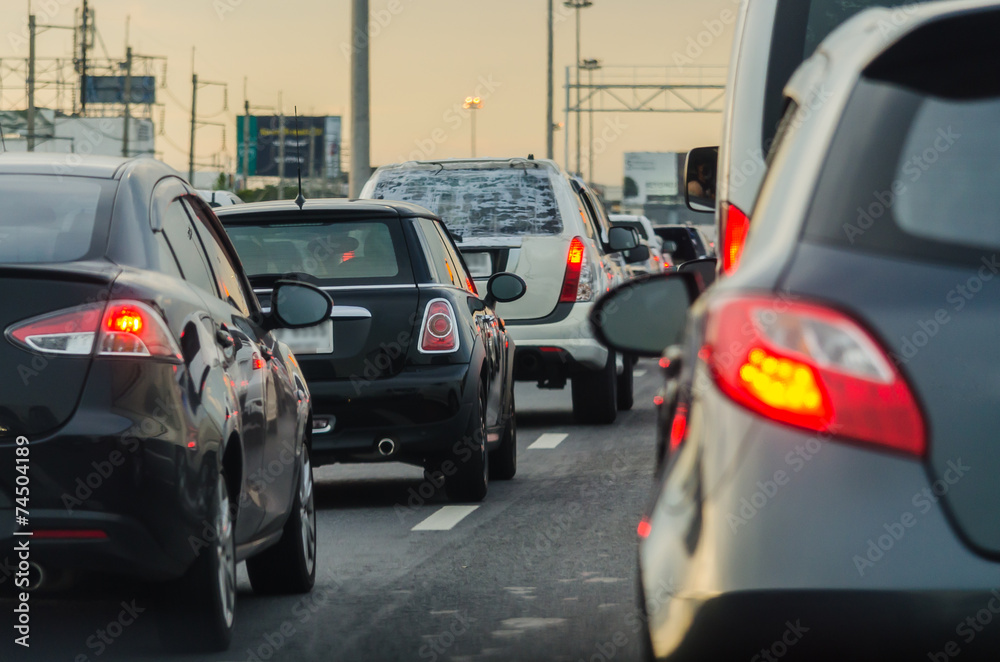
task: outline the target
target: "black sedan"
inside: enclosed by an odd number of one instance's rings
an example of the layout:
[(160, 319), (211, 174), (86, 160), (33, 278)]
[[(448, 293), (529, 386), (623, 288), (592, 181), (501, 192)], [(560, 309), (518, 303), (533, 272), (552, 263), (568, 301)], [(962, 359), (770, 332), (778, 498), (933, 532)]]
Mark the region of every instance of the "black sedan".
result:
[(153, 590), (163, 598), (164, 646), (182, 649), (225, 649), (233, 632), (237, 562), (246, 559), (252, 588), (263, 593), (309, 592), (316, 576), (316, 539), (310, 459), (311, 401), (305, 381), (290, 349), (271, 335), (275, 327), (306, 327), (327, 318), (331, 304), (327, 294), (300, 283), (276, 283), (270, 298), (279, 304), (265, 315), (216, 216), (174, 170), (152, 159), (76, 159), (4, 155), (0, 157), (0, 320), (4, 333), (0, 349), (0, 544), (6, 550), (30, 548), (18, 556), (31, 571), (14, 579), (17, 595), (88, 572), (113, 573), (160, 584)]
[(442, 221), (424, 208), (402, 203), (313, 200), (300, 207), (291, 202), (239, 205), (219, 212), (258, 293), (265, 299), (276, 281), (295, 278), (319, 286), (334, 298), (331, 319), (321, 326), (301, 332), (284, 332), (309, 382), (314, 400), (313, 458), (316, 463), (397, 461), (424, 467), (432, 480), (454, 500), (477, 501), (485, 497), (489, 479), (511, 479), (516, 471), (516, 427), (512, 375), (514, 347), (494, 309), (495, 303), (518, 300), (526, 290), (521, 278), (508, 274), (495, 274), (482, 298)]

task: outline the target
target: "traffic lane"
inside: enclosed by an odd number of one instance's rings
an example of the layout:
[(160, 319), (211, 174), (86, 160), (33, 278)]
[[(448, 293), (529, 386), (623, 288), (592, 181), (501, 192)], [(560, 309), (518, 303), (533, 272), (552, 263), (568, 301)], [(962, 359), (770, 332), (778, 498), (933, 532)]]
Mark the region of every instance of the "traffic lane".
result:
[[(439, 493), (415, 502), (424, 483), (421, 469), (396, 465), (323, 467), (316, 471), (320, 544), (317, 586), (311, 595), (274, 598), (253, 596), (241, 567), (236, 630), (230, 652), (200, 659), (229, 660), (282, 659), (326, 659), (333, 653), (372, 659), (417, 659), (503, 656), (529, 659), (587, 658), (615, 648), (625, 660), (638, 651), (634, 613), (634, 526), (648, 491), (651, 472), (653, 411), (649, 404), (658, 381), (646, 374), (637, 378), (637, 407), (613, 426), (581, 427), (572, 424), (567, 391), (547, 392), (519, 383), (519, 473), (513, 482), (493, 482), (487, 500), (448, 531), (412, 532), (411, 528), (450, 504)], [(172, 659), (160, 655), (152, 599), (141, 585), (100, 583), (72, 596), (36, 602), (33, 649), (27, 657), (19, 649), (11, 659)], [(555, 449), (543, 451), (527, 450), (542, 434), (567, 434)], [(141, 611), (136, 619), (121, 614), (130, 601)], [(386, 627), (396, 634), (390, 641), (384, 636)]]

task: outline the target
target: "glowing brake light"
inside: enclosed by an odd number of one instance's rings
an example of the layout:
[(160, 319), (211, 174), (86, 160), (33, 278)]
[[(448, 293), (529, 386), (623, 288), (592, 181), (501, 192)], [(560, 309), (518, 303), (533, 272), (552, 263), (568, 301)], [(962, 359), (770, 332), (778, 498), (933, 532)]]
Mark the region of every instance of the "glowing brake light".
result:
[(651, 533), (651, 525), (647, 518), (643, 518), (640, 522), (637, 528), (637, 534), (640, 539), (646, 539)]
[(923, 416), (906, 381), (874, 338), (848, 316), (823, 306), (774, 298), (753, 296), (727, 298), (716, 303), (708, 313), (705, 346), (699, 356), (707, 362), (717, 386), (735, 402), (768, 419), (794, 426), (921, 456), (926, 453), (927, 441)]
[(683, 442), (686, 435), (687, 428), (688, 406), (686, 403), (682, 403), (677, 406), (671, 426), (669, 444), (671, 452), (677, 450)]
[(456, 352), (459, 348), (459, 340), (456, 317), (451, 305), (446, 299), (435, 299), (428, 303), (424, 316), (421, 335), (420, 352), (429, 354), (448, 353)]
[(138, 312), (123, 307), (112, 316), (108, 318), (108, 329), (112, 331), (117, 331), (137, 334), (141, 331), (143, 326), (142, 317)]
[(721, 207), (724, 222), (723, 267), (724, 273), (729, 274), (736, 270), (739, 264), (749, 228), (750, 220), (745, 213), (734, 205), (724, 202)]
[(181, 360), (181, 354), (170, 332), (160, 315), (147, 305), (136, 301), (112, 301), (104, 314), (103, 330), (98, 345), (98, 354), (105, 356), (134, 356), (168, 358)]
[(561, 303), (571, 303), (589, 301), (593, 298), (593, 277), (583, 241), (580, 237), (573, 237), (567, 254), (566, 269), (559, 301)]

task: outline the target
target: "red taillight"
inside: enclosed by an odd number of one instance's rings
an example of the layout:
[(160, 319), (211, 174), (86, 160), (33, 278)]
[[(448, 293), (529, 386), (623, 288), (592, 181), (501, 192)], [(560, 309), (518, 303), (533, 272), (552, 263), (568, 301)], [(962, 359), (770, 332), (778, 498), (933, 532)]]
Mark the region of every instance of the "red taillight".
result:
[(677, 406), (671, 426), (669, 444), (671, 452), (679, 448), (685, 437), (687, 428), (688, 406), (687, 404), (682, 403)]
[(105, 312), (101, 337), (98, 344), (98, 354), (108, 356), (137, 356), (167, 358), (181, 360), (181, 353), (161, 316), (146, 304), (135, 301), (112, 301)]
[(651, 525), (647, 519), (643, 518), (640, 522), (637, 528), (637, 534), (640, 539), (647, 539), (651, 532)]
[[(589, 301), (592, 295), (589, 279), (589, 272), (584, 242), (580, 237), (575, 237), (571, 242), (567, 256), (565, 274), (559, 302), (564, 303), (574, 303), (580, 301)], [(585, 281), (582, 288), (581, 280)]]
[(343, 253), (342, 258), (342, 263), (352, 260), (357, 256), (354, 250)]
[(459, 346), (456, 317), (450, 303), (444, 299), (437, 299), (430, 302), (426, 309), (422, 326), (420, 352), (425, 353), (446, 353), (458, 351)]
[(730, 274), (737, 268), (741, 257), (749, 227), (750, 219), (737, 206), (727, 203), (721, 205), (724, 222), (723, 260), (723, 273)]
[(102, 530), (68, 529), (70, 530), (37, 530), (32, 533), (32, 537), (36, 539), (108, 539), (108, 534)]
[(252, 357), (252, 366), (253, 370), (263, 370), (266, 364), (263, 359), (258, 353), (254, 353)]
[(9, 338), (31, 350), (44, 353), (67, 355), (86, 356), (92, 353), (104, 306), (103, 304), (90, 304), (83, 306), (57, 312), (23, 322), (8, 329), (7, 334)]
[(736, 402), (769, 419), (813, 431), (877, 445), (920, 456), (926, 453), (926, 434), (922, 414), (906, 382), (878, 343), (858, 324), (840, 312), (816, 305), (789, 301), (777, 298), (756, 297), (723, 299), (710, 309), (706, 334), (706, 359), (719, 388)]

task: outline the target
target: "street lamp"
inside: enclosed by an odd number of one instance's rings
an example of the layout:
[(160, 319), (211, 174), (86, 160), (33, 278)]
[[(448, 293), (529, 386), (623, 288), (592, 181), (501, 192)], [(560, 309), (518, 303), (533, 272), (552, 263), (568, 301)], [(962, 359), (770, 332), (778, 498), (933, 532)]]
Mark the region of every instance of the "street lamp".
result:
[(581, 32), (580, 10), (592, 6), (593, 4), (592, 0), (566, 0), (563, 5), (576, 11), (576, 88), (577, 92), (576, 97), (577, 114), (576, 137), (576, 172), (582, 175), (581, 156), (581, 144), (580, 105), (581, 99), (580, 82), (580, 64), (581, 58), (580, 54)]
[(463, 105), (464, 108), (472, 111), (471, 116), (472, 139), (471, 146), (471, 151), (472, 159), (476, 157), (476, 111), (482, 109), (484, 105), (483, 100), (479, 97), (467, 97)]
[(594, 180), (593, 172), (594, 160), (594, 156), (593, 152), (594, 144), (593, 97), (594, 99), (593, 80), (593, 72), (602, 68), (601, 61), (597, 59), (587, 59), (580, 62), (580, 67), (588, 72), (589, 114), (588, 112), (589, 135), (588, 164), (588, 179), (592, 184)]

